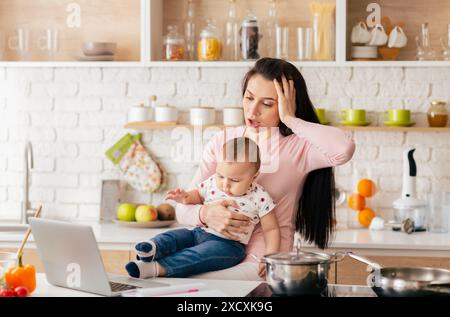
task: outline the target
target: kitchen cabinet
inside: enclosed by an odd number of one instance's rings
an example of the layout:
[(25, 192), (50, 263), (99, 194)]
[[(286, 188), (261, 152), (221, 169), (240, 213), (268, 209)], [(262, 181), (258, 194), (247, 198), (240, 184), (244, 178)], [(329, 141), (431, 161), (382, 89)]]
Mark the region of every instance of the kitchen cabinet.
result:
[[(7, 47), (0, 62), (0, 67), (176, 67), (250, 67), (254, 61), (223, 61), (209, 62), (187, 61), (162, 61), (163, 37), (166, 33), (168, 24), (177, 24), (181, 27), (186, 14), (187, 0), (100, 0), (94, 1), (82, 0), (75, 2), (68, 0), (5, 0), (0, 2), (0, 30), (7, 34), (11, 34), (15, 28), (24, 27), (38, 31), (50, 27), (60, 28), (60, 50), (55, 61), (46, 61), (45, 55), (35, 46), (38, 38), (34, 36), (29, 61), (18, 62), (18, 56)], [(336, 57), (334, 61), (296, 61), (297, 26), (311, 26), (311, 16), (308, 5), (313, 0), (278, 0), (278, 15), (282, 23), (290, 27), (290, 49), (289, 60), (299, 67), (450, 67), (450, 61), (414, 61), (415, 37), (418, 33), (422, 22), (430, 22), (431, 41), (436, 50), (440, 51), (439, 37), (445, 37), (450, 14), (450, 2), (437, 0), (382, 0), (377, 2), (381, 7), (381, 15), (390, 17), (393, 23), (404, 21), (409, 43), (400, 53), (397, 61), (350, 61), (349, 56), (350, 47), (349, 40), (352, 26), (357, 21), (368, 18), (367, 5), (373, 1), (367, 0), (330, 0), (326, 2), (336, 3), (335, 19)], [(109, 62), (75, 61), (74, 56), (81, 54), (80, 45), (85, 40), (105, 40), (118, 42), (118, 52), (115, 61)], [(193, 0), (198, 10), (196, 19), (201, 28), (206, 17), (213, 17), (222, 30), (228, 4), (228, 0)], [(239, 21), (244, 18), (248, 9), (252, 8), (263, 24), (267, 18), (268, 1), (254, 0), (237, 0)], [(79, 29), (67, 26), (71, 17), (77, 10), (70, 6), (78, 5), (81, 10), (81, 25)], [(0, 54), (6, 43), (0, 34)]]
[[(141, 23), (140, 19), (141, 1), (137, 0), (124, 1), (120, 0), (104, 0), (96, 1), (80, 0), (75, 2), (67, 0), (1, 0), (0, 5), (0, 56), (3, 50), (3, 61), (17, 61), (21, 60), (20, 56), (21, 48), (28, 48), (28, 52), (24, 58), (25, 61), (48, 61), (47, 47), (48, 43), (55, 43), (57, 51), (52, 56), (52, 62), (67, 61), (74, 62), (84, 55), (81, 49), (84, 41), (117, 42), (117, 50), (115, 56), (116, 61), (136, 62), (140, 60)], [(57, 30), (55, 42), (49, 37), (48, 30)], [(19, 34), (18, 29), (24, 31)]]
[[(398, 61), (415, 61), (416, 57), (416, 37), (421, 33), (421, 24), (427, 22), (429, 25), (431, 47), (435, 50), (438, 59), (440, 59), (441, 48), (440, 39), (441, 37), (445, 43), (448, 43), (448, 25), (450, 21), (450, 1), (434, 0), (394, 0), (380, 0), (375, 3), (381, 7), (381, 23), (386, 27), (387, 17), (393, 25), (401, 25), (408, 39), (407, 45), (399, 50)], [(375, 1), (369, 0), (349, 0), (347, 3), (347, 60), (350, 60), (350, 34), (353, 26), (360, 21), (365, 21), (368, 14), (367, 7)]]
[[(403, 256), (399, 257), (395, 256), (373, 256), (367, 255), (368, 258), (386, 267), (390, 266), (403, 267), (428, 267), (450, 269), (450, 258), (430, 257), (407, 257)], [(367, 265), (346, 256), (343, 261), (337, 263), (337, 284), (356, 285), (367, 285), (367, 277), (369, 273), (367, 270)]]

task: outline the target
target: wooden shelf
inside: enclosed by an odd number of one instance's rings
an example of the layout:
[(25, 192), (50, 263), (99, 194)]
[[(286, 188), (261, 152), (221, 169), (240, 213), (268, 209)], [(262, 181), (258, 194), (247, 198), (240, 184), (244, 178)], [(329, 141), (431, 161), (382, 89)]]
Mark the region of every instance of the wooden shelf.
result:
[(140, 130), (163, 129), (170, 129), (182, 127), (191, 129), (192, 128), (196, 128), (200, 127), (204, 129), (211, 128), (223, 129), (225, 127), (233, 127), (235, 126), (215, 125), (211, 125), (195, 126), (187, 124), (178, 124), (174, 122), (162, 122), (147, 121), (143, 122), (132, 122), (125, 124), (125, 128), (129, 129)]
[[(177, 67), (192, 68), (196, 67), (201, 68), (207, 68), (211, 67), (218, 68), (249, 68), (253, 66), (254, 62), (250, 61), (240, 61), (234, 62), (228, 61), (206, 62), (190, 61), (168, 62), (161, 61), (145, 62), (110, 61), (96, 62), (68, 61), (26, 61), (22, 62), (16, 61), (0, 61), (0, 67), (12, 67), (16, 68), (39, 67), (92, 67), (102, 67), (106, 68), (111, 67)], [(450, 67), (450, 61), (381, 61), (359, 62), (355, 61), (341, 62), (300, 61), (289, 61), (298, 67)]]
[(450, 127), (437, 128), (427, 127), (390, 127), (378, 126), (356, 127), (350, 127), (338, 126), (341, 128), (345, 130), (351, 131), (378, 132), (408, 132), (431, 133), (450, 133)]
[[(450, 127), (437, 128), (427, 127), (388, 127), (374, 126), (360, 127), (340, 126), (336, 126), (344, 130), (351, 131), (376, 132), (408, 132), (431, 133), (450, 133)], [(226, 127), (230, 127), (231, 128), (236, 126), (212, 125), (194, 126), (187, 124), (178, 124), (174, 122), (158, 122), (149, 121), (145, 122), (131, 122), (125, 125), (125, 128), (129, 129), (140, 130), (165, 129), (171, 129), (180, 127), (189, 128), (189, 129), (199, 127), (204, 128), (202, 129), (213, 128), (222, 129)]]

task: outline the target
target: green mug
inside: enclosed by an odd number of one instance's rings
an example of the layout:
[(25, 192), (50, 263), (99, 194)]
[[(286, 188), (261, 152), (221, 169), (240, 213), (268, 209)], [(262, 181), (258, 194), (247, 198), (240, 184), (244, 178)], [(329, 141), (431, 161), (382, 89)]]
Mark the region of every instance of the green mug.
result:
[(396, 123), (409, 123), (411, 119), (411, 114), (410, 110), (400, 109), (391, 109), (384, 112), (384, 121), (386, 121)]
[(362, 123), (366, 122), (366, 110), (362, 109), (345, 109), (347, 110), (342, 110), (340, 113), (340, 120), (343, 121), (355, 123)]
[(323, 108), (315, 108), (315, 112), (318, 118), (320, 123), (322, 124), (327, 122), (326, 117), (326, 110)]

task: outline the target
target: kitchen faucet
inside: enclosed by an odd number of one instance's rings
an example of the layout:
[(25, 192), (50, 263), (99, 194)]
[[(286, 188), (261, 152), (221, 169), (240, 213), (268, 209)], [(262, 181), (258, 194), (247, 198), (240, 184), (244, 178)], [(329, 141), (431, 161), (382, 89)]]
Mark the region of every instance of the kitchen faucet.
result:
[(29, 199), (29, 171), (34, 168), (34, 164), (33, 151), (31, 143), (27, 141), (25, 145), (24, 154), (24, 179), (23, 198), (21, 214), (21, 224), (28, 224), (28, 215), (29, 217), (28, 211), (30, 206)]

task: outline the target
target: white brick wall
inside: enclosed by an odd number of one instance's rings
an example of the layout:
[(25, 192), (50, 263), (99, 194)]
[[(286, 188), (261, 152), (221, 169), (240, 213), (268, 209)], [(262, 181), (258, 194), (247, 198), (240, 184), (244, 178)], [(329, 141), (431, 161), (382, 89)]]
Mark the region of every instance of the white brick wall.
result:
[[(31, 176), (30, 198), (33, 206), (45, 203), (44, 215), (61, 218), (99, 219), (100, 180), (119, 177), (117, 170), (104, 156), (104, 152), (127, 131), (123, 129), (129, 107), (142, 102), (148, 105), (149, 95), (157, 95), (159, 104), (170, 104), (180, 108), (182, 121), (187, 122), (189, 108), (195, 106), (213, 106), (218, 110), (217, 117), (221, 118), (221, 107), (240, 104), (242, 78), (247, 68), (4, 68), (0, 69), (0, 218), (14, 218), (19, 216), (23, 182), (23, 144), (28, 139), (34, 146), (35, 166)], [(307, 83), (311, 98), (316, 105), (333, 111), (331, 119), (337, 121), (336, 111), (346, 108), (364, 108), (370, 111), (371, 120), (380, 121), (379, 112), (394, 107), (408, 108), (415, 112), (425, 112), (431, 99), (438, 98), (450, 102), (450, 68), (308, 68), (301, 69)], [(423, 193), (439, 190), (450, 190), (450, 134), (442, 134), (353, 132), (357, 148), (354, 159), (344, 166), (336, 168), (336, 184), (347, 190), (353, 190), (353, 170), (368, 169), (381, 190), (371, 202), (375, 206), (388, 206), (400, 195), (402, 170), (402, 150), (408, 146), (415, 146), (418, 171), (417, 189)], [(160, 160), (167, 173), (167, 184), (161, 191), (150, 195), (137, 192), (128, 186), (124, 199), (136, 202), (162, 202), (165, 189), (177, 186), (188, 188), (198, 164), (194, 161), (174, 163), (170, 156), (173, 144), (170, 129), (144, 132), (143, 140), (153, 155)]]

